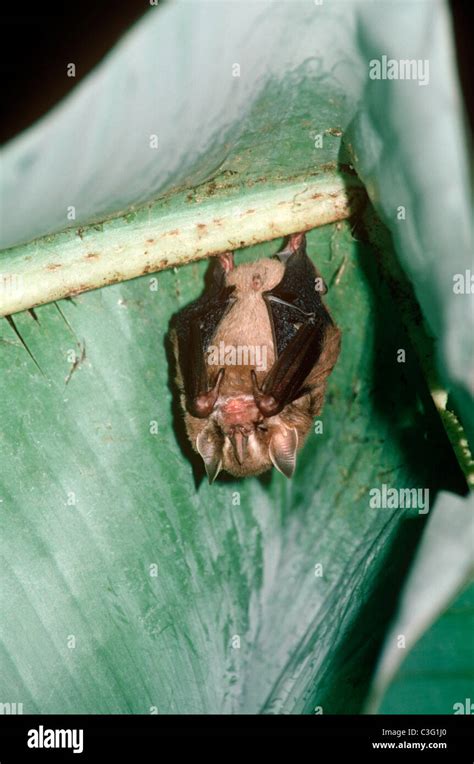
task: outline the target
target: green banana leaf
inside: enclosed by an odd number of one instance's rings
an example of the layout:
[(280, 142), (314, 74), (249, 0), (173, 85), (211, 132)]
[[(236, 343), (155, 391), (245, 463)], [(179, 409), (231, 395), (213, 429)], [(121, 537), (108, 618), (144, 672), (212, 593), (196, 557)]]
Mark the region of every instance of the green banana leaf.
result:
[(402, 707), (405, 713), (416, 714), (472, 714), (474, 710), (472, 695), (474, 676), (473, 668), (474, 652), (472, 636), (474, 628), (474, 588), (471, 584), (454, 600), (440, 617), (426, 632), (406, 659), (387, 691), (379, 708), (380, 713), (398, 713)]
[(398, 614), (388, 633), (368, 704), (368, 710), (384, 713), (399, 713), (401, 708), (407, 713), (458, 714), (472, 714), (471, 700), (474, 672), (474, 599), (473, 572), (474, 517), (471, 503), (444, 493), (439, 499), (417, 554), (416, 559), (404, 588)]
[[(463, 272), (469, 262), (467, 188), (459, 103), (442, 112), (441, 126), (423, 134), (424, 154), (419, 160), (421, 132), (455, 83), (446, 7), (441, 3), (416, 5), (402, 13), (358, 3), (314, 4), (171, 3), (151, 11), (64, 104), (4, 149), (2, 215), (0, 362), (2, 384), (0, 510), (1, 539), (0, 708), (35, 713), (330, 713), (443, 710), (464, 699), (472, 655), (460, 663), (461, 683), (431, 682), (415, 671), (412, 707), (391, 663), (384, 667), (398, 619), (418, 611), (404, 608), (421, 557), (439, 553), (441, 541), (428, 532), (450, 498), (460, 510), (451, 541), (454, 548), (468, 539), (472, 464), (468, 443), (473, 431), (468, 296), (452, 292), (452, 273)], [(299, 459), (292, 482), (275, 472), (241, 482), (224, 476), (210, 487), (184, 433), (167, 333), (171, 315), (202, 293), (207, 256), (232, 246), (239, 262), (273, 254), (287, 233), (308, 228), (308, 252), (330, 286), (327, 303), (343, 334), (342, 355), (330, 380), (325, 408)], [(409, 672), (421, 655), (428, 665), (436, 654), (429, 628), (440, 614), (444, 635), (453, 633), (448, 608), (471, 579), (465, 556), (451, 555), (450, 587), (424, 592), (429, 614), (408, 645)], [(414, 58), (431, 58), (433, 86), (367, 81), (367, 61), (401, 48), (405, 39)], [(429, 511), (371, 508), (371, 490), (383, 486), (429, 489)], [(395, 211), (401, 204), (409, 213), (402, 226)], [(436, 23), (428, 40), (424, 32), (433, 13)], [(151, 134), (158, 134), (158, 152), (150, 153)], [(439, 216), (443, 203), (455, 214)], [(451, 261), (443, 257), (449, 240)], [(65, 219), (71, 205), (77, 217)], [(239, 63), (240, 77), (229, 75)]]

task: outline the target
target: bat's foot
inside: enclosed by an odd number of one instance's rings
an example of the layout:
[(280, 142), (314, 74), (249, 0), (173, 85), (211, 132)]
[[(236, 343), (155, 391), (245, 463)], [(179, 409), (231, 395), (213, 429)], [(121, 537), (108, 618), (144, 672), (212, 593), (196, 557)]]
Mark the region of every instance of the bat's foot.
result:
[(287, 243), (284, 248), (277, 253), (277, 255), (281, 262), (286, 263), (289, 257), (295, 253), (301, 250), (305, 251), (306, 240), (305, 239), (305, 232), (301, 233), (297, 233), (290, 235)]
[(219, 254), (218, 257), (219, 261), (223, 269), (226, 274), (234, 269), (234, 256), (233, 252), (230, 251)]

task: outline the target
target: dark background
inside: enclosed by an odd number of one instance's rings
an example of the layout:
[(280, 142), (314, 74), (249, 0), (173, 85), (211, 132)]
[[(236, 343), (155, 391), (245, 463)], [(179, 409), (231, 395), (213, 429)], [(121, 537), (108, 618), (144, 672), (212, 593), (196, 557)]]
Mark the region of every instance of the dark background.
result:
[[(2, 25), (1, 66), (1, 90), (2, 118), (0, 122), (0, 142), (3, 143), (33, 123), (59, 101), (85, 77), (133, 24), (150, 9), (149, 0), (122, 0), (118, 2), (105, 2), (101, 0), (79, 0), (75, 2), (65, 1), (62, 8), (46, 1), (17, 0), (13, 3), (2, 5), (0, 16)], [(76, 78), (68, 77), (65, 70), (69, 61), (76, 64)]]
[[(148, 0), (126, 0), (118, 3), (88, 0), (65, 4), (61, 9), (43, 0), (24, 0), (21, 4), (16, 0), (15, 8), (1, 5), (0, 17), (3, 31), (0, 58), (2, 89), (2, 118), (0, 122), (0, 142), (3, 143), (33, 123), (71, 90), (99, 62), (126, 30), (150, 8)], [(472, 90), (469, 73), (474, 69), (472, 58), (472, 31), (468, 1), (450, 0), (455, 34), (460, 78), (471, 128), (474, 124)], [(66, 77), (66, 66), (70, 61), (76, 63), (76, 78)]]

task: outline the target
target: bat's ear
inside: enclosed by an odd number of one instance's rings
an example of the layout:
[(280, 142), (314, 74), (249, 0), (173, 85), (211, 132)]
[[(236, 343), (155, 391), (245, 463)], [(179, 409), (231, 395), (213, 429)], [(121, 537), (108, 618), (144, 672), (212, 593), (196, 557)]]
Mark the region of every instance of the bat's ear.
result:
[(278, 258), (284, 263), (293, 254), (299, 251), (306, 252), (306, 238), (304, 233), (297, 233), (289, 236), (286, 245), (279, 251), (277, 253)]
[(283, 474), (288, 478), (291, 478), (294, 472), (296, 464), (296, 454), (298, 443), (298, 435), (295, 427), (290, 427), (280, 424), (273, 432), (270, 440), (269, 449), (270, 458), (274, 466)]
[(207, 475), (210, 484), (214, 481), (221, 470), (222, 466), (222, 445), (219, 441), (218, 437), (205, 428), (197, 437), (196, 442), (196, 447), (204, 462)]

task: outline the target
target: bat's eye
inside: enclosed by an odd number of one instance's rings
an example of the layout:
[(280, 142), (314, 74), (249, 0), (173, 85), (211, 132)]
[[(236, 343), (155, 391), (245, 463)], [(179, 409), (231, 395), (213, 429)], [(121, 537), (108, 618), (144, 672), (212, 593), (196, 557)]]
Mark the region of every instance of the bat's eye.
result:
[(256, 426), (257, 430), (264, 432), (266, 432), (268, 429), (268, 427), (262, 424), (257, 424)]

